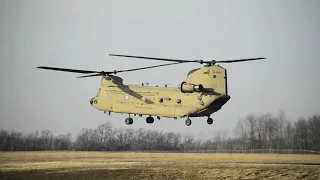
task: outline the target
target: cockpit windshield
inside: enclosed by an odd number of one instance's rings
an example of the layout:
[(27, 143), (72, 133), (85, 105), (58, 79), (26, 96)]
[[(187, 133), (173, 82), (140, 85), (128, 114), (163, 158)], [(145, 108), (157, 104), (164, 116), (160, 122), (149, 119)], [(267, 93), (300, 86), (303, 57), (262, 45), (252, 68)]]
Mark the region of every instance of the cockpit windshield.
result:
[(96, 97), (99, 97), (100, 92), (101, 88), (100, 87), (97, 93)]

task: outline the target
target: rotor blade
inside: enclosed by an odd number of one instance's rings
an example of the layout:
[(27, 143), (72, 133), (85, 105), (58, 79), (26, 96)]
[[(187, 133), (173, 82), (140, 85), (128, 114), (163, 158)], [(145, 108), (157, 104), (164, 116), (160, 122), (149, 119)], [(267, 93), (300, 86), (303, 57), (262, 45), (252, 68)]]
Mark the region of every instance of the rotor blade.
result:
[(112, 72), (107, 72), (110, 73), (114, 73), (125, 72), (136, 71), (146, 69), (154, 68), (159, 67), (172, 65), (177, 64), (182, 64), (179, 62), (175, 63), (173, 63), (158, 65), (145, 67), (139, 68), (129, 69), (125, 70), (121, 70)]
[(41, 66), (36, 68), (49, 70), (62, 71), (66, 72), (81, 73), (87, 74), (96, 73), (101, 73), (97, 71), (82, 70), (76, 69), (71, 69), (61, 68), (51, 67)]
[(174, 62), (184, 63), (191, 62), (202, 62), (199, 60), (191, 60), (193, 61), (188, 60), (174, 59), (161, 58), (151, 57), (137, 56), (121, 55), (113, 54), (109, 54), (109, 56), (127, 57), (132, 58), (148, 59), (153, 60), (167, 61)]
[(81, 78), (92, 77), (98, 76), (102, 76), (105, 74), (99, 73), (97, 74), (95, 74), (82, 76), (75, 77), (77, 78)]
[(248, 59), (244, 59), (230, 60), (216, 61), (218, 63), (231, 63), (238, 62), (251, 61), (258, 60), (267, 59), (265, 58), (250, 58)]
[(97, 71), (82, 70), (74, 69), (59, 68), (53, 67), (47, 67), (41, 66), (36, 68), (44, 69), (60, 71), (68, 72), (81, 73), (85, 74), (89, 74), (91, 75), (80, 76), (76, 78), (81, 78), (90, 77), (106, 75), (119, 73), (124, 72), (136, 71), (146, 69), (154, 68), (159, 67), (172, 65), (177, 64), (181, 64), (178, 62), (174, 63), (164, 64), (158, 65), (145, 67), (139, 68), (130, 69), (122, 70), (116, 71), (118, 70), (106, 72), (102, 71), (101, 72)]
[(146, 69), (154, 68), (159, 67), (172, 65), (177, 64), (181, 64), (179, 63), (171, 63), (167, 64), (164, 64), (160, 65), (150, 66), (146, 67), (138, 68), (123, 70), (118, 70), (120, 71), (114, 70), (116, 71), (103, 72), (95, 74), (82, 76), (76, 77), (79, 78), (84, 78), (89, 77), (100, 76), (104, 75), (113, 74), (124, 72), (136, 71)]

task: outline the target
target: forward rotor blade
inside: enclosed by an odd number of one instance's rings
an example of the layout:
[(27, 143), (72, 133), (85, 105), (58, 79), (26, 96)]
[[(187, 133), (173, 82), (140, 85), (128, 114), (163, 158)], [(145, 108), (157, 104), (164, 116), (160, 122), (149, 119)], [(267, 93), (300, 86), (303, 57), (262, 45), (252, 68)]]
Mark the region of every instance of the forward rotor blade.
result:
[(82, 76), (75, 77), (77, 78), (81, 78), (92, 77), (98, 76), (102, 76), (105, 74), (99, 73), (97, 74), (95, 74)]
[(80, 76), (76, 78), (81, 78), (92, 77), (105, 75), (114, 74), (125, 72), (137, 71), (140, 70), (154, 68), (159, 67), (172, 65), (177, 64), (181, 64), (179, 63), (168, 63), (170, 64), (166, 64), (151, 66), (139, 68), (130, 69), (122, 70), (116, 71), (118, 70), (106, 72), (101, 72), (96, 74), (81, 76)]
[(50, 70), (61, 71), (68, 72), (79, 73), (88, 74), (97, 73), (101, 73), (97, 71), (84, 70), (74, 69), (59, 68), (53, 67), (40, 66), (36, 68)]
[(216, 61), (216, 63), (231, 63), (238, 62), (251, 61), (258, 60), (267, 59), (265, 58), (250, 58), (248, 59), (244, 59), (230, 60)]
[(182, 64), (178, 62), (176, 63), (172, 63), (159, 65), (144, 67), (140, 68), (136, 68), (132, 69), (122, 70), (111, 72), (109, 73), (116, 73), (125, 72), (136, 71), (140, 70), (153, 68), (172, 65), (178, 64)]
[(193, 61), (188, 60), (174, 59), (160, 58), (152, 57), (138, 56), (122, 55), (113, 54), (109, 54), (109, 56), (127, 57), (132, 58), (148, 59), (153, 60), (165, 61), (176, 62), (182, 63), (193, 62), (200, 62), (200, 60), (191, 60)]
[(76, 73), (89, 74), (91, 75), (80, 76), (76, 78), (82, 78), (91, 77), (107, 75), (120, 73), (123, 72), (128, 72), (141, 70), (154, 68), (159, 67), (172, 65), (177, 64), (181, 64), (178, 62), (175, 63), (163, 64), (160, 65), (150, 66), (139, 68), (130, 69), (122, 70), (116, 71), (118, 70), (103, 72), (105, 71), (92, 71), (88, 70), (70, 69), (64, 68), (50, 67), (42, 66), (36, 67), (40, 69), (53, 70), (58, 71), (71, 72)]

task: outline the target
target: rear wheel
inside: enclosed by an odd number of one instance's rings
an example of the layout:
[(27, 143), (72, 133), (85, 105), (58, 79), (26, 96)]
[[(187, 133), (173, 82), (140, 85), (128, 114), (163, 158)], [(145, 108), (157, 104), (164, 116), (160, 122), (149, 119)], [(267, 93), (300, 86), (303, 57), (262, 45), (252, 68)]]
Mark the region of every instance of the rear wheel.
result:
[(133, 123), (133, 119), (131, 118), (126, 118), (125, 121), (126, 124), (129, 125)]

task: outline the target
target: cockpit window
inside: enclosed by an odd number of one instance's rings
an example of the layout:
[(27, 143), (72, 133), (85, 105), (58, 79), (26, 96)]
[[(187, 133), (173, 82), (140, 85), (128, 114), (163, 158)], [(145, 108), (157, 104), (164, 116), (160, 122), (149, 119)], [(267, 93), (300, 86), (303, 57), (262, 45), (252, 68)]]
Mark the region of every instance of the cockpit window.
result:
[(100, 87), (97, 93), (96, 97), (99, 97), (100, 92), (101, 88)]

